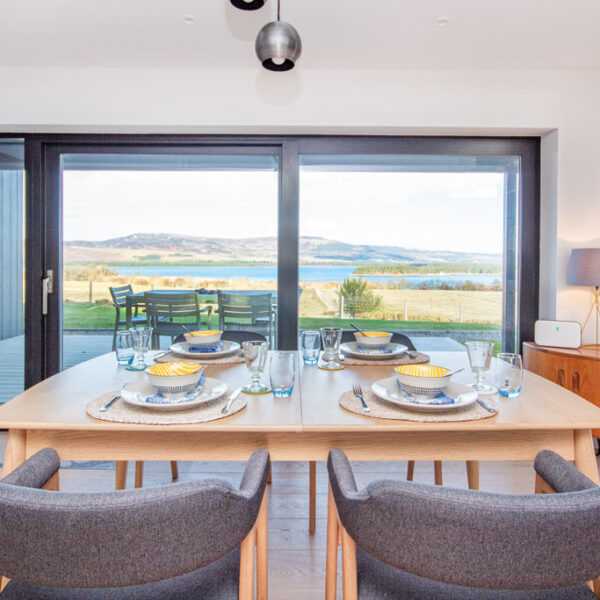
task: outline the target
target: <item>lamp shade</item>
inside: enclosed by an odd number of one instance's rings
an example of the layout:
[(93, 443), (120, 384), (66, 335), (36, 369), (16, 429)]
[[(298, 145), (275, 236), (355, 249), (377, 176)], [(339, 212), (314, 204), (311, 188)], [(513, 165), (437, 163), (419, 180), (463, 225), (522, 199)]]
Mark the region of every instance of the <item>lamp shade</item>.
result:
[(300, 36), (294, 27), (288, 23), (283, 21), (278, 20), (267, 24), (260, 30), (256, 39), (255, 48), (256, 54), (264, 68), (274, 71), (286, 71), (293, 68), (301, 53), (302, 47)]
[(264, 0), (230, 0), (231, 4), (237, 8), (244, 10), (256, 10), (261, 8), (264, 4)]
[(571, 255), (567, 280), (567, 285), (590, 286), (595, 287), (600, 285), (600, 248), (583, 248), (573, 250)]

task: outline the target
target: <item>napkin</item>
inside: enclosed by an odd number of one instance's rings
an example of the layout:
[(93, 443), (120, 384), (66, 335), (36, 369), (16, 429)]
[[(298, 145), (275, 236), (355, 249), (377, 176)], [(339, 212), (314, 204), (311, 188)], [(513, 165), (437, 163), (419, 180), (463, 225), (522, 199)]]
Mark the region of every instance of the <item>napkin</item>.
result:
[(205, 353), (218, 352), (223, 349), (223, 342), (219, 342), (216, 346), (188, 346), (188, 352), (197, 353)]

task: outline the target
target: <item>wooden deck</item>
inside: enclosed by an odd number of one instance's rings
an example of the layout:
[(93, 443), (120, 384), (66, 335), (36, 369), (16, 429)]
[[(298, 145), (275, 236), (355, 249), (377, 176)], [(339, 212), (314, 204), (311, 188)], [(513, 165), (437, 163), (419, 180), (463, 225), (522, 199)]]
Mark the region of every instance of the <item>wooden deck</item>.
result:
[[(24, 367), (24, 336), (18, 336), (0, 341), (0, 404), (4, 403), (23, 391)], [(68, 334), (63, 336), (63, 368), (66, 369), (82, 362), (111, 351), (112, 343), (112, 336), (104, 334), (97, 335), (91, 334)], [(465, 351), (464, 345), (448, 337), (410, 336), (417, 350), (426, 352), (430, 351)], [(167, 337), (161, 337), (161, 347), (167, 348), (169, 344)]]

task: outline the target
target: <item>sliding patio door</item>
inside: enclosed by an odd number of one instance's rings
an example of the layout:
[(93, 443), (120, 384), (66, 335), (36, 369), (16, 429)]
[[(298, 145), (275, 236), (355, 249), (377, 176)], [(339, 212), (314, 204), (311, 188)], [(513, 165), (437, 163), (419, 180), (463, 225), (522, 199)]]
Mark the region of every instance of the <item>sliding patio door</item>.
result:
[[(200, 290), (201, 328), (219, 328), (218, 292), (248, 297), (258, 295), (272, 307), (272, 319), (242, 320), (229, 319), (224, 328), (262, 332), (275, 348), (282, 333), (278, 320), (280, 296), (278, 282), (278, 222), (280, 210), (280, 150), (276, 147), (195, 146), (86, 146), (52, 145), (45, 147), (45, 257), (41, 293), (44, 317), (45, 376), (112, 350), (115, 330), (126, 328), (127, 308), (124, 302), (117, 312), (111, 291), (127, 289), (141, 298), (131, 305), (131, 316), (139, 325), (145, 317), (142, 300), (144, 291), (171, 292), (179, 297)], [(159, 337), (160, 348), (168, 348), (172, 341), (170, 336)]]

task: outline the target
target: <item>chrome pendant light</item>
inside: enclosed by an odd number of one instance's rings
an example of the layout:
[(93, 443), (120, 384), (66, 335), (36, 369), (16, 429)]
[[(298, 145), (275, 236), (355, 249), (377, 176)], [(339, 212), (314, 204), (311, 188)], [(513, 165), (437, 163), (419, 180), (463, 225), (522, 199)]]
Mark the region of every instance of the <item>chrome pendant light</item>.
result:
[(256, 39), (255, 48), (256, 54), (264, 68), (274, 71), (286, 71), (293, 68), (301, 53), (302, 47), (300, 36), (294, 27), (288, 23), (280, 20), (280, 1), (278, 0), (277, 9), (277, 20), (269, 23), (260, 30)]
[(231, 4), (235, 7), (242, 10), (255, 10), (259, 9), (264, 6), (265, 0), (230, 0)]

